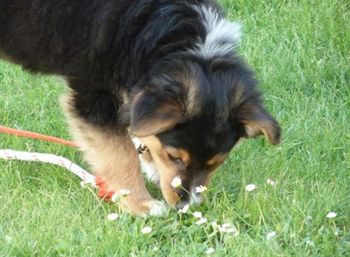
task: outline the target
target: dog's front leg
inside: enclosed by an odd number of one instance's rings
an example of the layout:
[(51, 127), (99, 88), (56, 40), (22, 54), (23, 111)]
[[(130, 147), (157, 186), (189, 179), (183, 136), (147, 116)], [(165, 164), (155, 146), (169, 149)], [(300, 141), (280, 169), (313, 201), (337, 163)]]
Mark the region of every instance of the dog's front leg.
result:
[(118, 202), (123, 209), (135, 215), (160, 215), (164, 213), (166, 207), (163, 203), (152, 198), (146, 188), (144, 182), (140, 169), (139, 159), (135, 148), (126, 129), (116, 129), (115, 131), (106, 127), (93, 125), (79, 116), (72, 103), (75, 99), (71, 96), (63, 98), (63, 103), (65, 108), (65, 112), (74, 137), (84, 154), (87, 161), (94, 170), (96, 175), (102, 178), (105, 182), (107, 192), (119, 192), (124, 189), (129, 191), (129, 194), (120, 198)]

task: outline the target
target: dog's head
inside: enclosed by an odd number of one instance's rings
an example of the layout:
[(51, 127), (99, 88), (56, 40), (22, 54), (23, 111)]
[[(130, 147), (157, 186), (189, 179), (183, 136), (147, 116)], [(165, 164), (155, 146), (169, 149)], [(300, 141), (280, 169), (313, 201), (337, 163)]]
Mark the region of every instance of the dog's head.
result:
[[(170, 205), (182, 206), (189, 201), (201, 202), (201, 197), (193, 191), (198, 186), (208, 184), (213, 173), (228, 156), (230, 151), (241, 138), (250, 138), (263, 134), (271, 144), (278, 144), (280, 137), (280, 127), (274, 118), (267, 112), (262, 103), (260, 93), (256, 88), (257, 81), (254, 74), (241, 59), (235, 55), (235, 49), (240, 37), (240, 25), (226, 20), (219, 9), (208, 2), (200, 4), (195, 1), (192, 5), (179, 6), (182, 2), (173, 1), (174, 7), (165, 9), (163, 13), (173, 10), (172, 22), (159, 24), (162, 33), (151, 40), (149, 36), (154, 35), (152, 26), (147, 37), (149, 41), (145, 47), (153, 49), (143, 63), (153, 62), (146, 75), (131, 96), (129, 121), (131, 133), (139, 138), (149, 148), (152, 159), (160, 174), (160, 184), (164, 197)], [(181, 188), (173, 188), (170, 183), (177, 175), (182, 179)], [(154, 22), (160, 22), (159, 16)]]
[[(160, 174), (160, 183), (163, 194), (169, 204), (180, 206), (190, 201), (201, 202), (200, 194), (195, 194), (194, 189), (200, 185), (207, 186), (213, 173), (228, 156), (230, 151), (241, 138), (248, 138), (263, 134), (271, 144), (278, 144), (280, 137), (280, 129), (278, 123), (266, 110), (262, 104), (259, 92), (256, 88), (256, 82), (253, 72), (238, 58), (227, 58), (223, 57), (207, 60), (191, 55), (174, 56), (154, 67), (153, 71), (134, 96), (132, 102), (130, 127), (132, 134), (140, 138), (149, 149), (154, 162)], [(171, 182), (176, 175), (182, 179), (182, 186), (176, 189), (171, 186)]]

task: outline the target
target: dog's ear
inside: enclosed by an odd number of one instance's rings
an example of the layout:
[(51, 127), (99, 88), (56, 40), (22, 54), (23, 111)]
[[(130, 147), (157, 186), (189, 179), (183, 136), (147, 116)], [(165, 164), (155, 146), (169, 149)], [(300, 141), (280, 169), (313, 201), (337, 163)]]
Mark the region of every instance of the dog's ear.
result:
[(245, 131), (245, 136), (249, 138), (254, 137), (260, 135), (264, 135), (269, 142), (274, 145), (280, 143), (281, 131), (280, 127), (278, 123), (267, 111), (264, 107), (258, 104), (254, 106), (247, 106), (241, 109), (239, 115), (240, 123), (243, 124)]
[(145, 137), (157, 134), (166, 131), (170, 129), (180, 122), (184, 118), (184, 113), (182, 105), (178, 102), (176, 98), (166, 94), (154, 93), (146, 91), (139, 93), (135, 96), (131, 107), (130, 120), (130, 126), (131, 134), (140, 137)]

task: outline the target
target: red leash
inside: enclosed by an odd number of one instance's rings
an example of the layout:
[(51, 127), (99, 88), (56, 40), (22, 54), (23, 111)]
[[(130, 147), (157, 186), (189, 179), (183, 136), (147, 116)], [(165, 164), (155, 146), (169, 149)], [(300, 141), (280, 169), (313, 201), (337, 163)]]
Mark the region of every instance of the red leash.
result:
[(45, 135), (40, 134), (28, 131), (20, 130), (7, 127), (3, 126), (0, 126), (0, 133), (2, 133), (14, 135), (22, 137), (36, 139), (49, 142), (53, 142), (55, 143), (64, 145), (72, 147), (77, 147), (79, 146), (75, 143), (71, 141), (64, 140), (56, 137)]

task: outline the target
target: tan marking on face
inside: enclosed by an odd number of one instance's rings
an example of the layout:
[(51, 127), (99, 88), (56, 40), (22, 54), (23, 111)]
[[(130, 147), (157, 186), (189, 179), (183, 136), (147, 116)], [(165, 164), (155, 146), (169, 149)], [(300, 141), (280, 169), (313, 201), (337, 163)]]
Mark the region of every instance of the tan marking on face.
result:
[[(172, 180), (178, 175), (182, 180), (186, 178), (181, 177), (182, 173), (181, 171), (187, 167), (191, 162), (191, 157), (188, 151), (185, 150), (167, 146), (163, 146), (159, 139), (155, 136), (151, 136), (144, 138), (140, 138), (141, 142), (147, 146), (150, 152), (156, 167), (159, 172), (160, 178), (160, 185), (163, 195), (165, 199), (169, 205), (173, 206), (179, 201), (179, 197), (177, 193), (179, 193), (179, 189), (174, 189), (171, 185)], [(208, 167), (206, 171), (203, 171), (202, 176), (193, 179), (193, 181), (189, 181), (191, 184), (191, 188), (189, 190), (193, 189), (197, 186), (201, 185), (208, 186), (216, 168), (225, 160), (228, 155), (228, 153), (224, 154), (219, 154), (210, 159), (207, 163)], [(177, 164), (174, 160), (179, 159), (183, 163)]]
[(187, 151), (183, 149), (179, 149), (180, 157), (185, 165), (187, 166), (189, 165), (191, 161), (191, 157), (188, 151)]
[(176, 164), (169, 158), (169, 150), (174, 155), (173, 157), (179, 158), (183, 158), (184, 161), (188, 159), (188, 154), (186, 155), (184, 151), (180, 151), (173, 148), (167, 148), (163, 147), (163, 146), (158, 138), (154, 136), (149, 136), (151, 137), (141, 138), (142, 143), (146, 145), (151, 153), (154, 162), (159, 172), (160, 178), (160, 185), (163, 195), (165, 199), (169, 205), (174, 206), (179, 199), (179, 198), (176, 192), (177, 190), (172, 187), (171, 184), (172, 180), (177, 176), (181, 177), (180, 171)]
[(172, 159), (177, 159), (181, 160), (182, 163), (186, 166), (190, 165), (191, 159), (189, 152), (183, 149), (170, 147), (165, 147), (165, 151), (167, 152), (169, 158)]

